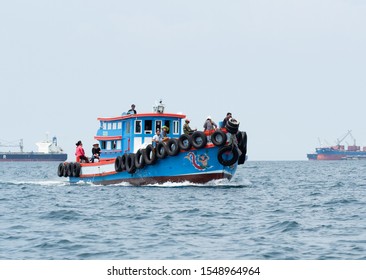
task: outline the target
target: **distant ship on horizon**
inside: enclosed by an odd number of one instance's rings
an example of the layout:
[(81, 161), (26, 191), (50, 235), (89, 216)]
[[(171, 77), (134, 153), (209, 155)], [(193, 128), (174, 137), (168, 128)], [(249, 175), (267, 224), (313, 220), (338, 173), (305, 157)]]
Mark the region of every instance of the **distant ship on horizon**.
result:
[[(322, 147), (316, 148), (314, 153), (307, 154), (307, 158), (310, 160), (341, 160), (362, 159), (366, 159), (366, 146), (362, 147), (361, 151), (361, 147), (356, 145), (356, 141), (353, 137), (350, 130), (339, 140), (337, 139), (336, 145), (332, 146)], [(353, 139), (354, 143), (353, 145), (349, 145), (345, 149), (345, 145), (341, 145), (342, 141), (344, 141), (349, 135)]]
[(0, 162), (9, 161), (65, 161), (67, 158), (67, 153), (64, 153), (61, 147), (58, 146), (56, 137), (53, 137), (52, 141), (47, 139), (43, 141), (36, 143), (38, 150), (37, 152), (23, 152), (24, 145), (23, 144), (23, 139), (20, 139), (18, 144), (4, 144), (0, 142), (0, 147), (19, 147), (20, 151), (18, 152), (12, 151), (4, 152), (0, 151)]

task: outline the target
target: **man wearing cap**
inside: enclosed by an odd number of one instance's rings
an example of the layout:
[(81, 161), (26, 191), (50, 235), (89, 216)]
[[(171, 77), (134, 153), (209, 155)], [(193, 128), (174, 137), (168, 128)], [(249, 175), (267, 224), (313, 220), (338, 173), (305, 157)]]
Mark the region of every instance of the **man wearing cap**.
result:
[(169, 132), (169, 128), (167, 126), (163, 126), (162, 129), (161, 135), (162, 139), (162, 141), (166, 141), (169, 140), (168, 134)]
[(133, 103), (131, 106), (131, 109), (128, 110), (127, 114), (137, 114), (137, 111), (135, 110), (135, 106)]
[(93, 143), (92, 154), (91, 162), (94, 162), (94, 159), (98, 159), (99, 161), (100, 157), (100, 152), (101, 150), (98, 143), (95, 143), (94, 145)]
[(186, 118), (185, 123), (183, 126), (183, 130), (184, 134), (189, 135), (194, 134), (192, 133), (198, 129), (191, 129), (189, 125), (190, 121), (191, 120), (187, 119)]

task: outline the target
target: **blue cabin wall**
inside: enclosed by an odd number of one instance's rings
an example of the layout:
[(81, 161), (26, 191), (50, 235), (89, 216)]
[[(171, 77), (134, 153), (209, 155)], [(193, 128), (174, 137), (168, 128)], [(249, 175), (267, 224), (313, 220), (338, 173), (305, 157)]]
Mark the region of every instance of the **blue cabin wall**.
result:
[(161, 129), (163, 125), (169, 127), (168, 137), (173, 138), (177, 138), (181, 135), (182, 127), (181, 119), (186, 116), (182, 115), (178, 117), (168, 117), (161, 115), (154, 117), (148, 116), (137, 116), (124, 119), (100, 120), (100, 127), (97, 132), (95, 137), (99, 142), (102, 151), (101, 158), (114, 158), (125, 153), (134, 153), (144, 144), (150, 144), (157, 128)]

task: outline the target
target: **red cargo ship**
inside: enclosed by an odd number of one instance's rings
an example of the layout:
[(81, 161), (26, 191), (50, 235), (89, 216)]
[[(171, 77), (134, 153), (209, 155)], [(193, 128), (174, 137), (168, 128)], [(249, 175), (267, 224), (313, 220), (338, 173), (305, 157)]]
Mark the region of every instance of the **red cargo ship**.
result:
[[(345, 135), (341, 140), (337, 140), (337, 144), (334, 146), (316, 148), (315, 153), (307, 154), (307, 158), (310, 160), (339, 160), (360, 159), (366, 159), (366, 146), (362, 147), (361, 151), (361, 147), (356, 145), (356, 141), (353, 137), (350, 130)], [(341, 145), (341, 142), (345, 140), (348, 136), (352, 138), (354, 142), (354, 145), (349, 145), (345, 149), (345, 145)]]

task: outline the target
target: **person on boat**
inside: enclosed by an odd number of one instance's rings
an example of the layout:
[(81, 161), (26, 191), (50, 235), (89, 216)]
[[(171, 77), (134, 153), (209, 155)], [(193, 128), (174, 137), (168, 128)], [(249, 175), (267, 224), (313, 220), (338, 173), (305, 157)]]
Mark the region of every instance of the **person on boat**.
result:
[(87, 163), (89, 163), (89, 161), (87, 157), (85, 156), (85, 152), (82, 146), (82, 142), (79, 140), (76, 144), (76, 150), (75, 154), (76, 158), (76, 162), (80, 162), (83, 161)]
[(91, 162), (94, 162), (95, 159), (99, 159), (98, 160), (100, 159), (100, 154), (101, 150), (98, 143), (94, 143), (96, 144), (93, 144), (92, 153)]
[(210, 141), (211, 141), (211, 136), (213, 133), (217, 128), (218, 127), (216, 123), (212, 120), (211, 116), (208, 116), (203, 126), (204, 128), (204, 132), (207, 137), (207, 140)]
[(191, 120), (187, 119), (186, 118), (185, 123), (183, 126), (183, 130), (184, 134), (189, 135), (193, 134), (193, 132), (194, 132), (198, 129), (191, 129), (189, 125), (190, 121)]
[(217, 128), (217, 124), (212, 120), (211, 116), (208, 116), (203, 126), (204, 127), (204, 131), (211, 131), (216, 129)]
[(156, 147), (157, 143), (162, 141), (162, 136), (159, 128), (158, 130), (157, 128), (156, 133), (153, 137), (152, 140), (152, 144), (154, 148)]
[(222, 123), (221, 128), (223, 128), (227, 125), (226, 124), (231, 117), (232, 119), (232, 114), (229, 112), (228, 112)]
[(162, 128), (161, 137), (162, 137), (162, 141), (166, 141), (170, 138), (168, 136), (169, 128), (167, 126), (163, 126)]
[(128, 110), (127, 114), (137, 114), (137, 111), (135, 109), (135, 104), (132, 104), (131, 107), (132, 108)]

